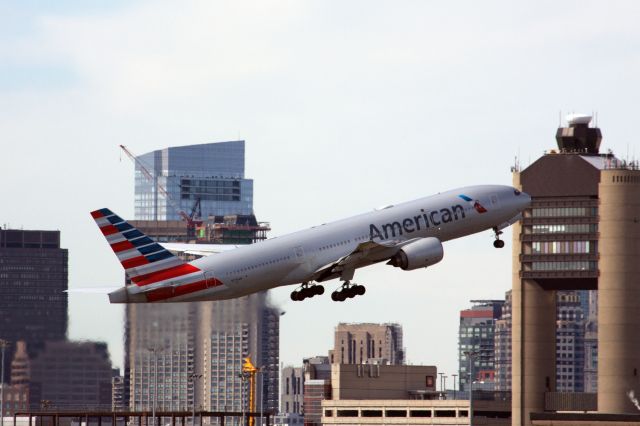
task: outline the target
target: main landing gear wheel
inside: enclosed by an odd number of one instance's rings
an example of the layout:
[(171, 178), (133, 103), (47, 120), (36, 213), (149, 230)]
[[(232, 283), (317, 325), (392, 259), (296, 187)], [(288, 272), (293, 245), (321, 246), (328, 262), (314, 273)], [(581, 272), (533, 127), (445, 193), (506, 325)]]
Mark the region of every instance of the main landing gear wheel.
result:
[(505, 244), (503, 240), (500, 239), (500, 236), (503, 232), (497, 229), (499, 228), (495, 227), (494, 226), (493, 230), (495, 234), (495, 241), (493, 242), (493, 246), (496, 248), (503, 248)]
[(366, 292), (366, 288), (362, 285), (352, 284), (348, 281), (343, 284), (341, 288), (333, 292), (331, 296), (331, 300), (338, 302), (343, 302), (348, 298), (352, 298), (359, 295), (364, 295)]
[(303, 283), (299, 289), (293, 291), (290, 296), (292, 301), (301, 301), (307, 298), (311, 298), (317, 295), (322, 295), (325, 290), (323, 286), (319, 285), (310, 285), (307, 283)]

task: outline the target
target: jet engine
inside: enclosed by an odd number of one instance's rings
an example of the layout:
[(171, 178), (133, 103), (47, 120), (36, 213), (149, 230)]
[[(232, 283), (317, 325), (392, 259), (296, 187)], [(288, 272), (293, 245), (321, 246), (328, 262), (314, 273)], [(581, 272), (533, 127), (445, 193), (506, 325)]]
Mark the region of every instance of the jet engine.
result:
[(403, 246), (389, 261), (387, 264), (406, 270), (412, 270), (430, 266), (437, 263), (443, 259), (443, 247), (440, 241), (436, 238), (432, 237), (428, 237), (413, 242)]

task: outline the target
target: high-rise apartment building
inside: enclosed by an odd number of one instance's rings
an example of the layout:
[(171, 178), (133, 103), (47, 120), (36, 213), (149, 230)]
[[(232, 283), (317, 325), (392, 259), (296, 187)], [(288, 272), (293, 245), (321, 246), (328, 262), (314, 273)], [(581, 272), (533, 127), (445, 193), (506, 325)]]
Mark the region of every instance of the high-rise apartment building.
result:
[(640, 303), (637, 277), (640, 273), (640, 224), (640, 170), (637, 163), (618, 159), (611, 152), (603, 154), (599, 152), (602, 135), (599, 128), (590, 127), (591, 116), (573, 116), (568, 118), (568, 126), (557, 129), (556, 138), (558, 148), (550, 151), (523, 170), (514, 167), (514, 186), (532, 196), (532, 206), (523, 212), (523, 220), (513, 227), (512, 349), (512, 417), (514, 425), (529, 425), (536, 413), (543, 413), (550, 421), (549, 412), (555, 410), (549, 404), (558, 390), (558, 361), (563, 359), (557, 349), (557, 292), (581, 290), (598, 290), (597, 357), (597, 406), (577, 397), (570, 399), (580, 403), (573, 407), (559, 399), (562, 411), (592, 411), (596, 409), (601, 413), (638, 413), (626, 392), (637, 384), (636, 366), (640, 364), (640, 342), (637, 338), (637, 325), (640, 320)]
[[(259, 369), (256, 401), (266, 411), (277, 411), (279, 396), (279, 310), (268, 305), (266, 292), (224, 301), (154, 305), (126, 305), (124, 397), (131, 409), (149, 409), (154, 396), (160, 409), (179, 410), (203, 409), (213, 411), (243, 411), (249, 398), (248, 383), (240, 378), (244, 358), (248, 356)], [(201, 243), (249, 243), (265, 238), (266, 227), (260, 225), (252, 214), (253, 182), (244, 178), (244, 141), (236, 141), (167, 148), (140, 156), (136, 165), (136, 196), (135, 203), (136, 227), (157, 241), (188, 242), (193, 239), (179, 215), (179, 211), (190, 212), (196, 207), (204, 224), (196, 240)], [(142, 163), (152, 176), (143, 172)]]
[(582, 308), (583, 304), (581, 299), (587, 297), (588, 291), (559, 291), (556, 297), (556, 312), (557, 318), (556, 341), (556, 387), (558, 392), (584, 392), (584, 344), (585, 326)]
[(112, 411), (124, 411), (129, 408), (125, 405), (124, 392), (124, 377), (122, 376), (116, 375), (112, 377)]
[[(45, 231), (0, 229), (0, 339), (8, 340), (10, 344), (7, 354), (7, 359), (12, 359), (18, 340), (26, 341), (29, 356), (33, 356), (43, 349), (45, 341), (66, 339), (68, 319), (67, 314), (68, 300), (66, 291), (68, 287), (68, 251), (60, 247), (60, 231)], [(4, 377), (0, 381), (9, 382), (10, 369), (6, 368)]]
[[(493, 389), (495, 373), (495, 337), (496, 321), (501, 317), (504, 300), (472, 300), (473, 306), (460, 312), (459, 335), (459, 372), (460, 390), (468, 390), (469, 380), (484, 382), (484, 389)], [(469, 370), (469, 353), (473, 354), (473, 379)]]
[[(561, 392), (578, 392), (595, 393), (597, 389), (597, 291), (561, 291), (556, 294), (556, 374), (557, 390)], [(511, 350), (511, 291), (508, 290), (500, 319), (496, 320), (495, 345), (495, 391), (511, 391), (511, 365), (512, 361)], [(588, 312), (582, 312), (586, 304)]]
[(335, 328), (334, 341), (334, 349), (328, 353), (332, 364), (355, 364), (376, 363), (396, 365), (405, 364), (405, 354), (403, 346), (403, 334), (401, 325), (393, 323), (385, 324), (361, 323), (341, 323)]
[(164, 305), (144, 304), (126, 305), (126, 335), (125, 372), (129, 376), (124, 378), (129, 390), (129, 405), (132, 410), (146, 410), (151, 409), (154, 399), (159, 410), (189, 410), (193, 406), (194, 384), (190, 378), (195, 372), (195, 351), (196, 331), (198, 326), (197, 315), (197, 304), (187, 303), (162, 304)]
[(129, 406), (135, 410), (149, 409), (153, 401), (157, 382), (158, 393), (155, 397), (157, 406), (160, 410), (191, 410), (195, 400), (196, 408), (214, 411), (241, 411), (248, 398), (247, 384), (240, 377), (244, 357), (250, 356), (254, 365), (260, 368), (258, 382), (260, 386), (256, 401), (261, 401), (264, 410), (278, 411), (279, 342), (279, 309), (268, 306), (266, 293), (258, 293), (241, 298), (223, 301), (156, 305), (139, 304), (127, 306), (127, 359), (125, 363), (129, 376)]
[[(253, 215), (253, 180), (245, 178), (245, 141), (237, 141), (210, 143), (166, 148), (147, 153), (138, 157), (135, 169), (135, 220), (181, 220), (179, 211), (190, 212), (195, 206), (200, 212), (200, 217), (205, 219), (211, 216), (238, 215)], [(168, 199), (162, 191), (170, 195)]]
[(252, 363), (260, 369), (257, 378), (256, 410), (262, 403), (263, 410), (277, 412), (279, 396), (279, 310), (268, 305), (266, 293), (262, 292), (237, 299), (222, 301), (197, 303), (198, 311), (198, 335), (195, 350), (196, 372), (203, 374), (201, 386), (197, 390), (196, 394), (204, 409), (212, 411), (241, 411), (248, 401), (248, 383), (240, 378), (244, 358), (250, 356)]
[(598, 333), (597, 306), (598, 294), (596, 290), (587, 292), (589, 300), (587, 315), (585, 323), (584, 346), (584, 392), (589, 393), (597, 393), (598, 352)]
[(505, 293), (505, 302), (502, 307), (502, 311), (500, 316), (495, 323), (495, 333), (494, 337), (495, 341), (494, 348), (495, 348), (494, 361), (495, 369), (494, 390), (499, 391), (506, 392), (511, 390), (511, 364), (512, 360), (511, 349), (511, 292), (510, 290)]

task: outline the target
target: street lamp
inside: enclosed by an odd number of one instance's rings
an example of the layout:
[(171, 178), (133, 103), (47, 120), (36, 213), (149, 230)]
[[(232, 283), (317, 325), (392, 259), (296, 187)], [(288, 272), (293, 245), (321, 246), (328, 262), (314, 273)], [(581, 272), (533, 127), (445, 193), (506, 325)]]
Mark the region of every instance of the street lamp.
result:
[(264, 373), (266, 366), (262, 366), (257, 370), (260, 374), (260, 426), (263, 426), (263, 413), (264, 391)]
[(446, 397), (446, 383), (448, 376), (444, 375), (443, 378), (443, 385), (444, 399), (448, 399)]
[(203, 376), (204, 375), (200, 374), (193, 373), (189, 375), (189, 382), (193, 383), (193, 397), (192, 418), (192, 425), (195, 426), (195, 416), (196, 402), (196, 398), (197, 380), (202, 378)]
[(458, 375), (456, 374), (452, 374), (453, 380), (453, 398), (455, 401), (456, 397), (456, 379)]
[(5, 350), (9, 345), (9, 341), (1, 339), (0, 340), (1, 358), (2, 358), (1, 362), (0, 375), (0, 426), (4, 426), (4, 370), (5, 354)]
[(481, 351), (466, 351), (463, 353), (467, 356), (469, 363), (469, 425), (472, 426), (473, 424), (473, 383), (474, 377), (473, 373), (474, 361), (477, 355), (479, 355)]

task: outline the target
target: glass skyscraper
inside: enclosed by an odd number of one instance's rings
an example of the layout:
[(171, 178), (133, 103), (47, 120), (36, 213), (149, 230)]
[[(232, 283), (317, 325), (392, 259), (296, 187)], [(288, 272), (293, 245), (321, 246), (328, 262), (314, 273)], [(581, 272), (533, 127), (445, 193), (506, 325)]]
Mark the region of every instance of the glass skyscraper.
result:
[(139, 156), (135, 168), (135, 220), (180, 220), (180, 210), (189, 214), (199, 201), (199, 210), (202, 218), (232, 214), (248, 215), (253, 214), (253, 180), (245, 178), (245, 140), (210, 143), (166, 148), (150, 152)]

